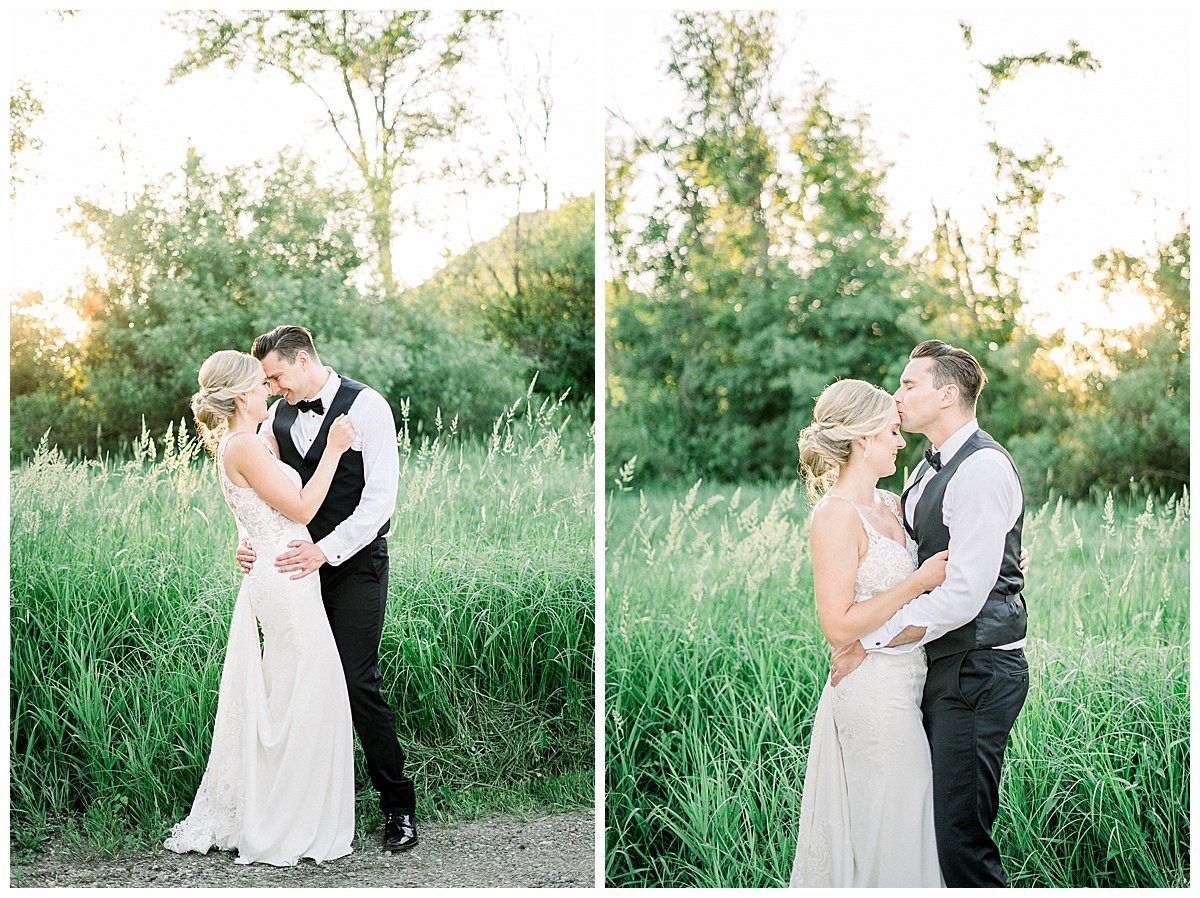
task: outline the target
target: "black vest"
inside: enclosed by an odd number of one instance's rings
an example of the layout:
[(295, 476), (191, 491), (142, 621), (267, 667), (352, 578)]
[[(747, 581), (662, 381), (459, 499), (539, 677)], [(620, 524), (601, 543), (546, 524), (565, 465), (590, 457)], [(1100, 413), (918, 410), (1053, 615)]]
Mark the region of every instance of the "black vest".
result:
[[(995, 647), (1018, 641), (1026, 636), (1027, 610), (1021, 594), (1024, 581), (1019, 566), (1024, 503), (1013, 527), (1006, 536), (998, 579), (974, 620), (926, 644), (925, 648), (929, 661), (974, 649)], [(926, 462), (922, 462), (927, 482), (914, 510), (911, 526), (906, 517), (906, 526), (917, 542), (919, 563), (949, 547), (950, 535), (942, 515), (942, 503), (947, 486), (964, 460), (982, 448), (998, 449), (1012, 464), (1011, 456), (989, 435), (980, 430), (974, 433), (947, 464), (930, 476), (931, 470)]]
[[(341, 385), (324, 414), (319, 431), (306, 455), (302, 456), (293, 441), (290, 431), (298, 413), (296, 407), (280, 400), (273, 423), (273, 432), (283, 461), (299, 473), (303, 483), (307, 484), (315, 472), (326, 446), (329, 427), (338, 416), (348, 412), (365, 385), (340, 376)], [(365, 477), (362, 453), (349, 448), (341, 456), (326, 498), (307, 526), (312, 540), (316, 542), (324, 538), (353, 513), (360, 501), (365, 484)], [(383, 525), (377, 536), (382, 537), (389, 531), (389, 521)]]

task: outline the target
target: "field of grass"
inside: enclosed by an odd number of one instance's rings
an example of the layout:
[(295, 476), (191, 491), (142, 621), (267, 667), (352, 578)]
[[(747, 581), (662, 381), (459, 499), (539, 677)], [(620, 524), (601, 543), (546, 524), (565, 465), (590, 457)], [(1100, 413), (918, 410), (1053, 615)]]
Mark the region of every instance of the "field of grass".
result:
[[(188, 439), (169, 435), (163, 442), (144, 437), (132, 461), (71, 461), (48, 449), (11, 475), (11, 846), (24, 851), (53, 835), (97, 853), (161, 840), (188, 809), (206, 763), (229, 620), (241, 576), (233, 557), (237, 530), (220, 494), (213, 464)], [(390, 543), (390, 594), (381, 649), (381, 670), (423, 819), (463, 818), (494, 809), (579, 806), (592, 803), (594, 758), (594, 453), (586, 424), (568, 420), (561, 406), (530, 407), (525, 398), (501, 415), (489, 440), (463, 440), (451, 424), (417, 440), (402, 422), (400, 490)], [(382, 823), (359, 750), (359, 834)]]
[[(828, 671), (828, 652), (816, 619), (805, 535), (806, 503), (797, 487), (697, 486), (689, 491), (616, 492), (608, 499), (606, 634), (606, 879), (608, 886), (745, 887), (786, 886), (792, 863), (812, 715)], [(1188, 495), (1164, 499), (1135, 492), (1129, 500), (1055, 501), (1027, 512), (1024, 533), (1034, 564), (1028, 578), (1030, 693), (1008, 744), (996, 832), (1010, 886), (1186, 886), (1190, 876)]]

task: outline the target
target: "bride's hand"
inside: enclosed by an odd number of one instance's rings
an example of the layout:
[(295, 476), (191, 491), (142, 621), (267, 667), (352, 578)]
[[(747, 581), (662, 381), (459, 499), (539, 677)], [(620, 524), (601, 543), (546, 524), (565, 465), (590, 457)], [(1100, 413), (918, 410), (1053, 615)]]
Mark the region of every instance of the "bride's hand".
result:
[(334, 421), (329, 430), (326, 444), (339, 453), (343, 453), (350, 448), (355, 438), (356, 433), (347, 415), (343, 414)]
[(948, 551), (942, 551), (928, 558), (920, 567), (917, 572), (926, 591), (931, 590), (945, 582)]

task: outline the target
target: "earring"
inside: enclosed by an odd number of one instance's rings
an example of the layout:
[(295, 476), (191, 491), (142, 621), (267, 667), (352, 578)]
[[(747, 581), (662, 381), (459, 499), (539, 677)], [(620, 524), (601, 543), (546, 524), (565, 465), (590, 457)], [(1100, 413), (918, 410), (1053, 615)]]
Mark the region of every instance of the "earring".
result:
[(863, 458), (864, 461), (869, 457), (870, 441), (866, 441), (864, 445), (864, 449)]

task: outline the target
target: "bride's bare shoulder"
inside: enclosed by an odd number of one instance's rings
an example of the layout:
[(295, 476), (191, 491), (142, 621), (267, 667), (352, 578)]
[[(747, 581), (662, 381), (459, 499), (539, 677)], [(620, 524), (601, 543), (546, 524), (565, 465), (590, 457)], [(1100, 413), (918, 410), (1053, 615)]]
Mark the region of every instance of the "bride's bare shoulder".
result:
[(223, 457), (227, 468), (238, 468), (272, 456), (270, 450), (256, 434), (244, 432), (229, 435), (226, 439)]
[(848, 553), (857, 555), (860, 561), (865, 551), (866, 533), (858, 512), (850, 501), (832, 496), (820, 502), (814, 509), (810, 517), (808, 539), (815, 565), (823, 567), (829, 563), (838, 563), (837, 559), (845, 560)]
[(810, 531), (851, 531), (859, 525), (859, 516), (852, 502), (841, 497), (829, 495), (823, 498), (814, 507), (810, 516)]

